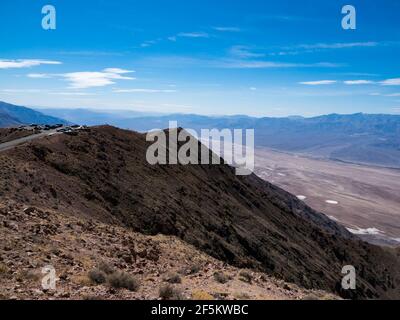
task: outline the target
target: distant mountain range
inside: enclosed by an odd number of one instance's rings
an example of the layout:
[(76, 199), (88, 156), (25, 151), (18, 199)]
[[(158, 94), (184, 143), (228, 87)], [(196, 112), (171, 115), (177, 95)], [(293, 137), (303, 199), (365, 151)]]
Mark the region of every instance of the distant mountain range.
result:
[(68, 122), (59, 118), (54, 117), (46, 115), (42, 113), (26, 107), (17, 106), (0, 101), (0, 127), (9, 127), (32, 123), (45, 125), (48, 124), (67, 124)]
[(243, 128), (255, 128), (256, 147), (266, 147), (282, 151), (306, 154), (314, 157), (331, 159), (349, 162), (389, 167), (400, 168), (400, 115), (366, 114), (360, 113), (348, 115), (333, 114), (309, 118), (297, 116), (281, 118), (258, 118), (239, 115), (235, 116), (221, 116), (215, 117), (187, 114), (155, 115), (143, 115), (139, 113), (123, 112), (114, 113), (96, 112), (88, 110), (71, 111), (62, 111), (55, 109), (46, 109), (46, 113), (55, 116), (59, 116), (70, 121), (83, 124), (95, 125), (108, 124), (125, 129), (130, 129), (143, 132), (158, 128), (159, 129), (167, 128), (169, 121), (174, 120), (181, 127), (199, 130), (203, 128)]
[(219, 129), (228, 128), (255, 129), (255, 143), (257, 147), (265, 147), (287, 152), (299, 153), (319, 158), (327, 158), (341, 161), (396, 168), (400, 168), (400, 115), (366, 114), (360, 113), (348, 115), (331, 114), (310, 118), (296, 116), (281, 118), (258, 118), (241, 115), (233, 116), (206, 116), (191, 114), (162, 114), (128, 111), (100, 111), (85, 109), (41, 109), (35, 110), (0, 102), (0, 127), (6, 127), (34, 123), (40, 124), (73, 123), (91, 125), (100, 125), (107, 124), (122, 128), (143, 132), (155, 129), (163, 129), (168, 127), (170, 121), (178, 121), (178, 126), (197, 130), (215, 128)]

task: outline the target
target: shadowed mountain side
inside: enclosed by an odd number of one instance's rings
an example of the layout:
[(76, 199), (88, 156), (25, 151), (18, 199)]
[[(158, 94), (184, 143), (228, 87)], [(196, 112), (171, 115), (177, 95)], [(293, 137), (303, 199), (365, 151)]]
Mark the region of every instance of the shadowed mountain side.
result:
[(42, 113), (29, 108), (14, 105), (3, 102), (0, 101), (0, 127), (5, 127), (18, 126), (24, 124), (38, 124), (45, 125), (64, 124), (68, 124), (68, 122), (62, 119), (55, 117), (46, 115)]
[[(275, 276), (308, 288), (325, 289), (351, 298), (399, 298), (399, 252), (367, 244), (350, 235), (345, 229), (321, 214), (316, 212), (290, 194), (262, 180), (254, 175), (242, 177), (236, 176), (233, 168), (226, 165), (149, 165), (145, 157), (148, 146), (144, 135), (107, 126), (92, 128), (91, 132), (83, 132), (76, 136), (61, 135), (45, 138), (0, 154), (1, 171), (0, 194), (2, 198), (14, 199), (21, 203), (44, 206), (79, 216), (83, 215), (107, 223), (115, 223), (146, 234), (158, 234), (175, 235), (214, 257), (240, 267), (249, 267), (263, 270)], [(355, 266), (357, 271), (357, 291), (341, 291), (342, 267), (349, 264)]]

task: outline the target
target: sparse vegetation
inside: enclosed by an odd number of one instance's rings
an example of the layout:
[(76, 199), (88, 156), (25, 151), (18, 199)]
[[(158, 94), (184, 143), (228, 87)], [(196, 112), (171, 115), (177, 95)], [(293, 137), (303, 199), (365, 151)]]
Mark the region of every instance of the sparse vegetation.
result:
[(195, 300), (203, 300), (201, 301), (208, 300), (214, 300), (214, 297), (205, 291), (201, 290), (196, 290), (192, 292), (192, 299)]
[(218, 282), (222, 284), (224, 284), (228, 282), (228, 281), (232, 279), (227, 275), (224, 273), (220, 271), (214, 273), (214, 279)]
[(246, 270), (242, 270), (241, 272), (240, 270), (239, 276), (239, 280), (244, 281), (242, 282), (252, 283), (253, 278), (252, 274), (248, 271)]
[(172, 284), (178, 284), (182, 282), (181, 276), (179, 274), (175, 273), (171, 273), (167, 275), (164, 279), (164, 281), (165, 281)]
[(26, 281), (31, 281), (35, 282), (40, 280), (41, 276), (40, 275), (37, 271), (31, 270), (22, 270), (22, 271), (18, 273), (17, 278), (16, 276), (17, 281), (23, 282)]
[(87, 274), (85, 275), (76, 275), (71, 278), (72, 282), (81, 286), (90, 286), (94, 284)]
[(122, 288), (127, 289), (131, 291), (136, 291), (139, 289), (140, 285), (139, 281), (136, 278), (125, 272), (119, 271), (117, 271), (108, 276), (108, 282), (110, 286), (116, 289), (120, 289)]
[(2, 278), (6, 277), (8, 273), (8, 269), (4, 264), (0, 264), (0, 278)]
[(251, 297), (246, 293), (244, 292), (240, 292), (235, 294), (235, 298), (241, 300), (250, 300)]
[(183, 298), (181, 291), (170, 284), (164, 284), (166, 285), (162, 285), (159, 290), (159, 297), (164, 300), (182, 300)]
[(182, 275), (193, 275), (198, 273), (201, 269), (201, 265), (196, 263), (193, 264), (189, 266), (186, 266), (179, 270), (178, 273)]
[(100, 261), (98, 264), (98, 269), (107, 275), (109, 275), (115, 272), (114, 267), (112, 266), (108, 263), (104, 261)]
[(193, 264), (189, 267), (188, 272), (188, 274), (191, 275), (196, 274), (201, 270), (201, 266), (198, 264)]
[(107, 276), (104, 272), (97, 268), (96, 268), (92, 270), (91, 270), (88, 275), (91, 281), (95, 284), (102, 284), (106, 282), (107, 280)]

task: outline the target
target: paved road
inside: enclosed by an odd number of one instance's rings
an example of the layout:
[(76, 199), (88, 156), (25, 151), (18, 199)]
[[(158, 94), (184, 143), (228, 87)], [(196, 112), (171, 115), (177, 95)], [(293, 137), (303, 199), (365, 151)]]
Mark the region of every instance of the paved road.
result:
[(55, 130), (51, 130), (47, 131), (44, 131), (40, 133), (21, 138), (11, 141), (3, 143), (0, 144), (0, 152), (11, 149), (17, 146), (36, 139), (56, 134), (60, 134)]

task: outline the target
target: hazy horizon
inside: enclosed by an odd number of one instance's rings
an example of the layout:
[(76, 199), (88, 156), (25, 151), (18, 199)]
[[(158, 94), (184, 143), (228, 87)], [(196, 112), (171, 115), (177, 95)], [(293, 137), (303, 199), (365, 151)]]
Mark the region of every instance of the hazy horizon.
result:
[(245, 117), (260, 118), (268, 117), (273, 118), (287, 118), (294, 117), (311, 118), (336, 114), (339, 115), (353, 115), (357, 114), (372, 115), (383, 115), (400, 116), (400, 114), (394, 113), (370, 113), (362, 112), (340, 113), (332, 113), (318, 114), (305, 116), (298, 114), (291, 114), (284, 116), (257, 115), (252, 115), (236, 113), (231, 114), (225, 113), (204, 113), (182, 112), (167, 112), (163, 113), (154, 111), (155, 112), (150, 112), (145, 110), (123, 109), (96, 108), (86, 107), (63, 107), (57, 108), (42, 106), (25, 106), (31, 108), (38, 111), (53, 110), (85, 110), (93, 112), (103, 113), (118, 114), (128, 114), (130, 113), (145, 114), (157, 116), (166, 116), (174, 114), (187, 115), (191, 115), (211, 117), (221, 117), (225, 116), (230, 117), (241, 116)]

